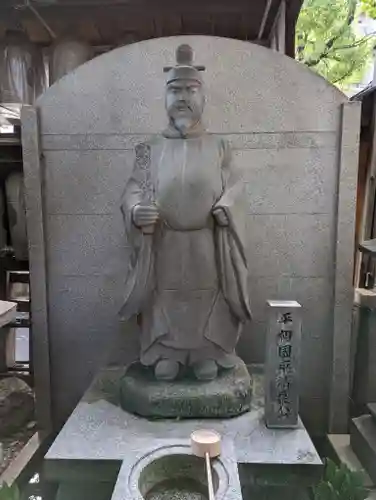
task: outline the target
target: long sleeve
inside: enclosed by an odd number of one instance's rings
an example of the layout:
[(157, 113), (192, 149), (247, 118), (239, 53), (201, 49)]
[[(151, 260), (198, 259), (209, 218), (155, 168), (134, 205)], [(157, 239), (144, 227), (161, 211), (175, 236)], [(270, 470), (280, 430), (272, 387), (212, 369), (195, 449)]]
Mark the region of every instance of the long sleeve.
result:
[(153, 270), (152, 235), (146, 235), (133, 224), (132, 213), (134, 207), (143, 201), (142, 184), (142, 173), (140, 167), (140, 157), (136, 155), (136, 159), (132, 174), (128, 181), (122, 196), (120, 209), (122, 211), (127, 242), (131, 249), (131, 253), (128, 263), (128, 270), (124, 295), (124, 304), (120, 312), (120, 316), (124, 319), (128, 319), (134, 315), (140, 312), (151, 291), (153, 284)]
[(246, 207), (245, 185), (241, 172), (232, 161), (230, 146), (224, 140), (221, 145), (223, 149), (222, 174), (224, 190), (221, 197), (215, 206), (224, 209), (230, 224), (226, 227), (216, 227), (216, 242), (219, 259), (221, 285), (223, 293), (234, 315), (242, 322), (251, 319), (251, 314), (248, 290), (248, 269), (246, 255), (246, 227), (245, 223)]

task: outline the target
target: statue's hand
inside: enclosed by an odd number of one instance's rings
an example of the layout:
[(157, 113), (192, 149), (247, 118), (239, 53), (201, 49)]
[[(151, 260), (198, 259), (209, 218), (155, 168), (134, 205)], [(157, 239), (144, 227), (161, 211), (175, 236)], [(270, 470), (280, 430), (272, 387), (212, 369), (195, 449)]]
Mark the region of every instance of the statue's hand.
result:
[(229, 220), (227, 215), (224, 209), (220, 207), (218, 207), (213, 209), (212, 213), (215, 220), (218, 225), (222, 227), (227, 227), (229, 224)]
[(141, 228), (147, 226), (152, 226), (157, 223), (159, 218), (159, 214), (157, 209), (155, 205), (143, 205), (139, 204), (133, 208), (132, 213), (133, 222), (137, 227)]

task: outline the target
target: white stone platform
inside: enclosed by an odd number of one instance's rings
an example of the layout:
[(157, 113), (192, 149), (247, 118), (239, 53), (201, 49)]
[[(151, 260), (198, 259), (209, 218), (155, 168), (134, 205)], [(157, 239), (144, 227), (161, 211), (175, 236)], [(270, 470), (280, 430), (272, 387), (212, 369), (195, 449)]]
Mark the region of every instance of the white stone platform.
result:
[(9, 323), (15, 319), (16, 315), (17, 304), (13, 302), (5, 301), (0, 300), (0, 328), (4, 326)]
[[(135, 462), (150, 451), (151, 447), (165, 446), (167, 442), (173, 445), (188, 440), (192, 431), (198, 428), (208, 428), (217, 430), (224, 440), (233, 443), (237, 463), (245, 467), (251, 482), (256, 483), (248, 466), (256, 466), (257, 477), (268, 477), (275, 472), (277, 466), (284, 466), (283, 471), (291, 470), (296, 479), (297, 475), (307, 476), (298, 478), (300, 483), (310, 484), (318, 478), (321, 472), (322, 462), (301, 420), (297, 428), (289, 430), (281, 429), (272, 430), (265, 426), (261, 386), (256, 377), (251, 411), (241, 416), (229, 419), (148, 420), (123, 411), (116, 403), (116, 382), (123, 371), (116, 369), (107, 369), (101, 373), (76, 408), (61, 431), (45, 457), (47, 476), (52, 480), (63, 482), (81, 480), (83, 476), (89, 481), (115, 482), (121, 465), (130, 461)], [(283, 473), (283, 481), (288, 481), (288, 474)]]

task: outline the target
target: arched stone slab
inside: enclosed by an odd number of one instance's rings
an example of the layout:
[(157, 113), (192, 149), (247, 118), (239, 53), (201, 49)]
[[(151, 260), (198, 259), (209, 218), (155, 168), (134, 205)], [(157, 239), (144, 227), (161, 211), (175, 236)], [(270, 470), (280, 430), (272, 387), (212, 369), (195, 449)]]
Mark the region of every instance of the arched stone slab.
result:
[[(337, 241), (350, 247), (353, 235), (358, 119), (355, 112), (346, 115), (346, 133), (342, 133), (342, 108), (347, 100), (343, 94), (299, 63), (266, 48), (235, 40), (201, 36), (152, 39), (121, 48), (90, 61), (52, 86), (37, 102), (43, 160), (38, 171), (30, 151), (36, 144), (25, 141), (25, 184), (33, 185), (37, 175), (42, 186), (43, 228), (31, 243), (33, 249), (42, 244), (46, 257), (46, 266), (41, 259), (33, 269), (43, 267), (47, 277), (47, 292), (45, 306), (50, 356), (53, 409), (56, 423), (64, 420), (105, 358), (106, 349), (120, 333), (116, 313), (121, 305), (128, 251), (117, 203), (133, 164), (133, 145), (146, 137), (160, 132), (165, 125), (163, 67), (174, 62), (174, 50), (182, 42), (189, 42), (195, 50), (197, 64), (206, 65), (205, 79), (208, 97), (205, 119), (210, 132), (226, 136), (235, 151), (235, 160), (244, 168), (249, 198), (249, 242), (250, 282), (255, 320), (245, 331), (238, 351), (247, 363), (263, 361), (265, 336), (265, 300), (270, 299), (298, 300), (303, 306), (303, 334), (301, 379), (302, 413), (309, 428), (322, 432), (327, 423), (330, 380), (340, 391), (341, 409), (346, 398), (346, 378), (339, 369), (331, 380), (332, 349), (335, 344), (337, 364), (347, 353), (347, 343), (334, 343), (333, 317), (345, 319), (340, 328), (344, 337), (348, 339), (351, 302), (352, 259), (349, 252), (338, 253)], [(122, 360), (131, 361), (137, 350), (137, 341), (124, 334), (117, 351)], [(28, 228), (30, 235), (38, 223), (35, 200), (28, 197)], [(33, 307), (40, 309), (37, 294), (33, 299)], [(35, 250), (30, 259), (37, 263), (39, 253)], [(37, 319), (33, 329), (39, 331)], [(346, 169), (340, 169), (346, 159)]]

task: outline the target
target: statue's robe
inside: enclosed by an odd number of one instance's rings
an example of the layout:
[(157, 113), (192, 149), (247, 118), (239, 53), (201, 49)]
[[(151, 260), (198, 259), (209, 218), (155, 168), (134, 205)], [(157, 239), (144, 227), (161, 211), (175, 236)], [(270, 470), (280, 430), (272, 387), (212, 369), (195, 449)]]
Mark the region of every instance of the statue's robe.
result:
[[(149, 168), (154, 201), (159, 211), (160, 218), (153, 235), (145, 234), (133, 224), (132, 213), (134, 207), (144, 202), (145, 173), (137, 161), (122, 198), (122, 208), (128, 241), (132, 249), (121, 317), (127, 319), (136, 314), (141, 320), (141, 363), (150, 366), (162, 358), (173, 359), (183, 363), (191, 363), (205, 359), (215, 359), (219, 364), (225, 353), (233, 353), (239, 337), (241, 326), (251, 316), (247, 288), (246, 235), (245, 228), (246, 200), (243, 181), (240, 172), (231, 161), (231, 152), (227, 143), (218, 137), (200, 132), (194, 133), (182, 140), (173, 129), (168, 129), (163, 135), (149, 144), (150, 155)], [(213, 218), (212, 211), (219, 206), (226, 212), (229, 222), (228, 227), (219, 227)]]

